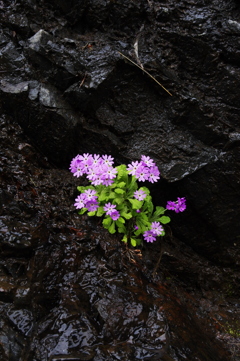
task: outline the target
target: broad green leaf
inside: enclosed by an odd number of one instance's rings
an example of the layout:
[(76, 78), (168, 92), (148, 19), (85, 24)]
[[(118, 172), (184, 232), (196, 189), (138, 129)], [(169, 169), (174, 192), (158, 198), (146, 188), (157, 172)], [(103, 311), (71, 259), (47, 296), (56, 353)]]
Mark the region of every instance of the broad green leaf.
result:
[(170, 217), (166, 216), (163, 216), (159, 218), (159, 220), (162, 224), (166, 224), (170, 222), (171, 221)]
[(110, 192), (106, 189), (105, 189), (103, 190), (102, 190), (98, 197), (98, 200), (101, 201), (107, 200), (109, 193)]
[(139, 209), (143, 206), (142, 205), (143, 202), (136, 199), (128, 199), (131, 204), (132, 204), (132, 208), (135, 209)]
[(113, 234), (114, 233), (116, 232), (115, 227), (115, 223), (114, 220), (108, 229), (109, 233)]
[(124, 218), (120, 217), (119, 217), (117, 221), (117, 222), (124, 223), (125, 223), (125, 222)]
[(113, 199), (117, 196), (116, 195), (114, 192), (110, 192), (109, 196), (108, 194), (108, 199)]
[(121, 165), (117, 167), (116, 167), (118, 172), (117, 177), (117, 179), (119, 179), (127, 175), (126, 167), (127, 166), (123, 164)]
[(152, 202), (147, 202), (147, 209), (150, 215), (152, 214), (154, 207)]
[(126, 192), (124, 190), (120, 188), (117, 188), (113, 191), (115, 191), (115, 193), (119, 194), (123, 194)]
[(129, 219), (133, 218), (132, 217), (132, 214), (131, 213), (121, 212), (121, 216), (128, 220)]
[(95, 216), (96, 212), (97, 211), (92, 211), (87, 213), (89, 217), (90, 216)]
[(130, 241), (132, 246), (135, 247), (136, 247), (137, 243), (135, 239), (134, 240), (132, 237)]
[(124, 202), (124, 199), (119, 197), (115, 197), (117, 198), (114, 198), (114, 202), (118, 204), (118, 205)]
[(82, 186), (78, 186), (77, 189), (79, 192), (83, 192), (86, 188), (87, 187)]
[(126, 228), (122, 223), (119, 227), (118, 225), (118, 232), (121, 233), (126, 233)]
[(143, 232), (140, 228), (134, 232), (134, 235), (138, 236), (143, 233)]
[(108, 229), (112, 222), (112, 218), (109, 216), (105, 218), (104, 218), (102, 222), (104, 228)]
[(87, 208), (82, 208), (82, 209), (78, 211), (79, 216), (80, 215), (84, 214), (87, 210)]
[(138, 222), (142, 227), (143, 225), (145, 229), (145, 227), (150, 227), (151, 223), (149, 220), (149, 219), (145, 213), (143, 212), (139, 213), (138, 213), (136, 217), (136, 221), (138, 226)]
[(116, 185), (120, 188), (121, 188), (125, 187), (126, 183), (124, 182), (120, 182)]
[(158, 216), (162, 214), (164, 214), (166, 209), (162, 207), (157, 206), (155, 211), (153, 215), (154, 216)]
[(104, 213), (103, 207), (98, 207), (97, 211), (96, 216), (101, 217)]
[(122, 239), (123, 242), (127, 243), (127, 236), (125, 234), (124, 237)]

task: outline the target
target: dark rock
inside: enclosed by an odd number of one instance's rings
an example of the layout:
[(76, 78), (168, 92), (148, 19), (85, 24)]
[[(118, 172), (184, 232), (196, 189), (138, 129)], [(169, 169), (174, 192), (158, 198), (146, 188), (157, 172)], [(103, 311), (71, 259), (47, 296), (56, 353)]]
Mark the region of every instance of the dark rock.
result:
[[(238, 220), (240, 202), (239, 185), (240, 174), (239, 153), (239, 6), (236, 1), (167, 1), (163, 4), (149, 0), (97, 1), (7, 1), (0, 1), (1, 32), (0, 37), (1, 148), (0, 159), (1, 204), (0, 241), (1, 256), (0, 269), (1, 306), (0, 353), (1, 360), (95, 360), (129, 359), (222, 361), (230, 360), (233, 353), (233, 334), (239, 338), (239, 326), (232, 318), (238, 319), (239, 280), (240, 228)], [(153, 157), (160, 169), (162, 178), (158, 184), (150, 187), (156, 203), (163, 205), (179, 196), (188, 198), (186, 213), (172, 216), (171, 231), (165, 240), (161, 266), (157, 268), (161, 246), (154, 244), (142, 249), (142, 260), (131, 250), (127, 250), (97, 224), (77, 215), (72, 206), (78, 182), (68, 173), (69, 162), (77, 153), (113, 154), (117, 164), (137, 159), (143, 154)]]

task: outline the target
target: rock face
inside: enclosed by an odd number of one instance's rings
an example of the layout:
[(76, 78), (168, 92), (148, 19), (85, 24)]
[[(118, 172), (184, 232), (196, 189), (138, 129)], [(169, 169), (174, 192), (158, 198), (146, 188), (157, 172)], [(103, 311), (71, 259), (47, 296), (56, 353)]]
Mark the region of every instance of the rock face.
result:
[[(70, 161), (76, 154), (87, 152), (113, 155), (118, 163), (138, 159), (143, 154), (153, 157), (161, 171), (162, 180), (151, 189), (156, 203), (162, 205), (178, 196), (187, 198), (187, 211), (179, 217), (172, 217), (172, 232), (181, 245), (180, 250), (190, 247), (196, 256), (226, 270), (224, 285), (228, 282), (235, 287), (240, 263), (240, 196), (239, 192), (240, 174), (240, 137), (239, 116), (240, 58), (239, 45), (240, 25), (239, 20), (240, 8), (237, 1), (229, 0), (196, 1), (116, 0), (66, 1), (0, 0), (0, 103), (2, 116), (21, 126), (29, 141), (19, 144), (27, 162), (35, 164), (33, 146), (37, 148), (42, 156), (37, 156), (42, 167), (53, 167), (54, 181), (64, 184)], [(24, 224), (9, 225), (7, 237), (2, 239), (4, 252), (12, 257), (18, 252), (25, 257), (17, 266), (24, 269), (38, 247), (50, 238), (48, 228), (36, 221), (30, 229)], [(8, 193), (7, 181), (11, 183), (9, 191), (31, 183), (30, 179), (16, 179), (12, 185), (9, 176), (3, 176), (5, 190), (1, 194), (1, 202), (12, 210), (15, 218), (25, 209), (30, 217), (43, 211), (23, 200), (20, 209)], [(169, 352), (163, 355), (162, 349), (166, 349), (169, 335), (163, 337), (161, 350), (154, 355), (148, 350), (132, 351), (130, 335), (123, 332), (120, 340), (127, 340), (125, 360), (132, 357), (144, 359), (142, 352), (150, 352), (146, 358), (169, 360), (193, 359), (193, 348), (189, 354)], [(32, 335), (32, 327), (38, 315), (23, 306), (20, 317), (15, 305), (7, 308), (8, 320), (25, 336)], [(42, 359), (60, 360), (51, 350), (57, 354), (65, 347), (61, 337), (46, 341), (52, 344), (43, 351), (45, 330), (52, 328), (46, 317), (40, 327), (44, 336), (37, 336), (33, 343), (45, 355)], [(12, 278), (3, 283), (3, 300), (29, 303), (29, 286), (26, 279), (16, 289)], [(112, 292), (105, 298), (100, 297), (94, 306), (108, 333), (114, 333), (114, 319), (108, 328), (111, 311), (107, 311), (114, 297)], [(89, 330), (78, 345), (85, 345), (84, 337), (89, 337), (92, 341), (88, 345), (97, 345), (99, 329), (83, 319), (85, 310), (78, 323), (71, 324), (71, 331), (80, 328)], [(91, 347), (88, 354), (74, 359), (107, 359), (107, 355)], [(23, 358), (24, 336), (20, 342), (13, 342), (13, 360)], [(172, 250), (165, 258), (169, 257), (177, 274), (185, 278)], [(138, 300), (133, 297), (129, 312), (142, 314)], [(219, 350), (215, 359), (209, 346), (208, 360), (226, 360)], [(121, 311), (126, 293), (121, 290), (118, 296)], [(168, 321), (158, 326), (164, 334), (169, 325)], [(34, 298), (37, 308), (45, 307), (42, 300)], [(59, 266), (63, 256), (59, 245), (57, 261)], [(73, 261), (73, 274), (80, 266), (79, 261)], [(73, 281), (69, 275), (71, 285), (79, 284), (83, 276)], [(30, 269), (39, 277), (37, 267), (31, 263)], [(210, 271), (208, 262), (192, 273), (197, 274), (203, 266)], [(63, 334), (70, 333), (70, 329), (61, 324)], [(52, 307), (58, 319), (59, 312), (54, 301)], [(30, 170), (22, 165), (20, 175)], [(24, 326), (18, 320), (24, 318), (28, 326)], [(42, 274), (51, 273), (47, 265)], [(40, 292), (48, 293), (46, 284)], [(62, 275), (56, 282), (64, 284)], [(239, 285), (233, 296), (239, 296)], [(220, 288), (220, 275), (215, 285)], [(202, 353), (198, 360), (207, 360)], [(42, 357), (34, 353), (35, 361)], [(24, 191), (34, 193), (33, 187)], [(98, 251), (93, 242), (94, 254)], [(116, 350), (116, 358), (122, 358)], [(84, 291), (88, 300), (90, 293)], [(142, 319), (148, 323), (146, 314)], [(82, 250), (78, 249), (80, 259)], [(8, 135), (14, 134), (10, 129)]]
[[(239, 156), (240, 130), (238, 122), (239, 114), (239, 90), (240, 74), (238, 65), (239, 57), (239, 7), (235, 1), (213, 1), (211, 5), (204, 1), (180, 2), (165, 1), (164, 4), (153, 1), (88, 1), (54, 2), (42, 1), (38, 6), (34, 1), (2, 3), (1, 16), (2, 23), (0, 63), (1, 79), (0, 87), (3, 111), (13, 116), (37, 146), (54, 165), (67, 168), (72, 157), (81, 152), (111, 153), (120, 161), (138, 159), (141, 154), (152, 155), (161, 170), (162, 177), (167, 181), (170, 194), (177, 193), (188, 198), (189, 210), (173, 232), (216, 263), (238, 263), (232, 251), (239, 243)], [(141, 68), (145, 70), (171, 92), (171, 96), (145, 72)], [(155, 193), (162, 193), (161, 185)]]

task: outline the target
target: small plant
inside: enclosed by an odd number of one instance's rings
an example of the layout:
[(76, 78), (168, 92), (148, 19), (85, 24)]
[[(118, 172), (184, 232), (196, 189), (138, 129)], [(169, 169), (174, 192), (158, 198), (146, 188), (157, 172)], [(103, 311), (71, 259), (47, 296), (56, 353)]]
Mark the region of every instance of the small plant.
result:
[(75, 199), (74, 205), (79, 211), (80, 216), (87, 212), (88, 216), (95, 216), (103, 218), (102, 225), (112, 234), (117, 231), (123, 235), (122, 242), (129, 243), (134, 247), (139, 246), (142, 242), (142, 237), (147, 242), (152, 242), (156, 241), (157, 236), (165, 236), (163, 225), (170, 222), (170, 218), (164, 215), (166, 210), (172, 210), (176, 212), (183, 212), (186, 208), (186, 202), (185, 198), (178, 198), (177, 202), (168, 201), (165, 208), (158, 206), (154, 209), (149, 189), (143, 186), (139, 188), (137, 181), (143, 182), (148, 181), (152, 183), (157, 182), (160, 177), (159, 169), (150, 157), (142, 155), (141, 160), (133, 162), (127, 166), (123, 164), (113, 168), (114, 159), (108, 155), (93, 155), (88, 154), (78, 155), (71, 161), (70, 169), (74, 176), (79, 177), (85, 175), (90, 182), (90, 186), (82, 186), (76, 187), (81, 194)]

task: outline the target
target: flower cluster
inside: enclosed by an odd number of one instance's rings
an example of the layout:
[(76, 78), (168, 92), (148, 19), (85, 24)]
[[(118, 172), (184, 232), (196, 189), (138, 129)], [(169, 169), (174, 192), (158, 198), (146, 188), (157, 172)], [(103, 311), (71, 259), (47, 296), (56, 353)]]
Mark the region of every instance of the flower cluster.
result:
[(115, 177), (116, 177), (117, 171), (112, 165), (113, 163), (113, 157), (106, 155), (101, 156), (96, 154), (92, 155), (87, 153), (82, 154), (84, 155), (77, 155), (71, 162), (70, 166), (70, 170), (74, 176), (78, 177), (83, 176), (85, 173), (87, 178), (94, 186), (102, 184), (108, 186), (112, 184)]
[(160, 222), (152, 222), (150, 229), (150, 230), (145, 231), (143, 234), (144, 240), (147, 242), (152, 242), (156, 241), (156, 237), (162, 235), (164, 232), (164, 230)]
[(129, 174), (134, 175), (139, 181), (143, 181), (143, 182), (147, 180), (152, 183), (157, 182), (160, 177), (160, 173), (158, 168), (154, 162), (150, 157), (142, 155), (141, 157), (141, 161), (140, 162), (136, 161), (129, 164), (127, 169), (129, 172)]
[(87, 189), (76, 198), (74, 206), (78, 209), (87, 208), (87, 209), (89, 212), (96, 211), (99, 205), (98, 201), (97, 200), (98, 197), (96, 195), (97, 192), (95, 190)]
[(129, 242), (134, 248), (142, 243), (142, 237), (147, 242), (155, 242), (158, 236), (164, 236), (165, 232), (162, 226), (170, 222), (170, 217), (163, 215), (167, 209), (175, 211), (176, 213), (183, 212), (186, 208), (186, 202), (185, 198), (178, 198), (176, 202), (168, 201), (166, 208), (158, 206), (154, 207), (149, 189), (143, 186), (139, 188), (137, 181), (148, 181), (152, 183), (156, 182), (160, 177), (160, 173), (157, 166), (150, 157), (142, 155), (140, 161), (134, 161), (127, 166), (123, 164), (116, 167), (113, 166), (113, 157), (106, 155), (91, 154), (85, 153), (86, 154), (76, 156), (72, 161), (70, 165), (70, 169), (74, 176), (79, 177), (85, 175), (90, 182), (90, 185), (76, 187), (81, 194), (76, 197), (74, 205), (78, 210), (78, 214), (83, 214), (87, 211), (89, 216), (97, 216), (103, 218), (102, 225), (112, 234), (117, 231), (123, 234), (122, 242)]
[(180, 198), (178, 197), (176, 202), (170, 201), (167, 202), (166, 209), (175, 211), (176, 213), (183, 212), (186, 208), (186, 199), (183, 197), (184, 198)]
[(116, 205), (114, 205), (109, 202), (105, 204), (104, 208), (103, 208), (107, 215), (109, 215), (112, 219), (112, 220), (116, 221), (120, 216), (120, 214), (116, 209)]

